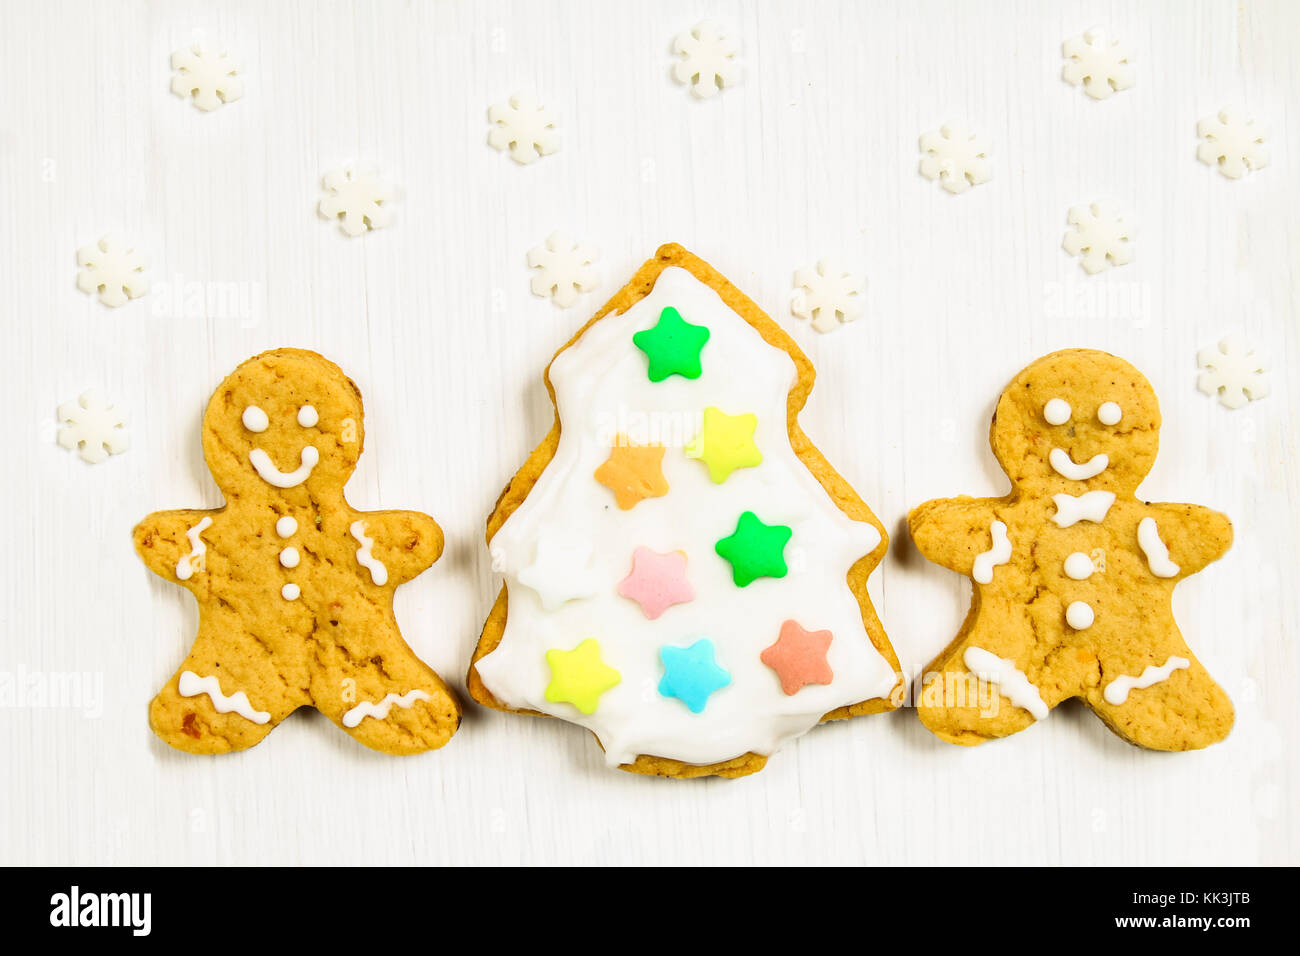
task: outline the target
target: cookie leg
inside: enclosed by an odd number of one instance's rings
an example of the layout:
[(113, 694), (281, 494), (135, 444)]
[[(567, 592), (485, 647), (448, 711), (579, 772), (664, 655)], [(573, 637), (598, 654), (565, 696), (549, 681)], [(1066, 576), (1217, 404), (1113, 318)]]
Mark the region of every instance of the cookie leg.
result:
[(384, 656), (374, 655), (361, 665), (348, 667), (344, 677), (334, 668), (313, 677), (313, 694), (316, 706), (348, 734), (367, 747), (394, 755), (416, 754), (444, 746), (459, 727), (461, 710), (455, 695), (440, 677), (408, 650), (398, 654), (390, 647)]
[(951, 743), (971, 746), (1022, 731), (1047, 714), (1047, 708), (1053, 704), (1035, 683), (1039, 667), (1030, 665), (1036, 642), (1028, 620), (1019, 615), (1000, 615), (995, 618), (982, 618), (974, 607), (956, 640), (926, 669), (917, 702), (919, 720), (935, 735)]
[(150, 707), (150, 726), (162, 740), (176, 749), (195, 754), (214, 754), (242, 750), (257, 744), (285, 717), (305, 701), (289, 689), (269, 657), (225, 655), (224, 667), (200, 641), (178, 670), (152, 701)]
[(1133, 744), (1153, 750), (1176, 751), (1200, 749), (1223, 740), (1231, 730), (1234, 720), (1234, 709), (1227, 695), (1189, 651), (1183, 650), (1181, 654), (1157, 655), (1163, 658), (1162, 665), (1151, 665), (1149, 661), (1112, 665), (1108, 661), (1101, 683), (1086, 698), (1089, 707), (1118, 735)]

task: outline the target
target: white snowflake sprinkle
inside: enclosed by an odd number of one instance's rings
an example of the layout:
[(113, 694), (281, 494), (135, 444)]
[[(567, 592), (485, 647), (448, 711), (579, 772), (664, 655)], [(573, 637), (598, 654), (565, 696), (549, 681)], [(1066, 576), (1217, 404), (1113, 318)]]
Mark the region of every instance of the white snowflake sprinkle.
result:
[(171, 54), (171, 67), (176, 72), (171, 81), (171, 92), (183, 98), (193, 96), (194, 105), (201, 110), (210, 111), (240, 98), (244, 91), (243, 79), (239, 76), (240, 65), (226, 50), (217, 53), (204, 49), (203, 43), (197, 42), (189, 47), (177, 50)]
[(740, 81), (741, 69), (735, 58), (739, 48), (739, 42), (723, 33), (716, 23), (705, 20), (674, 39), (673, 51), (682, 58), (673, 66), (673, 76), (679, 84), (690, 84), (692, 95), (702, 99), (710, 98), (723, 88), (736, 85)]
[(949, 121), (938, 130), (926, 133), (920, 139), (920, 149), (924, 155), (920, 163), (920, 173), (927, 179), (938, 180), (943, 188), (953, 194), (963, 193), (972, 186), (988, 182), (991, 178), (990, 147), (986, 139), (963, 122)]
[(1135, 72), (1131, 64), (1134, 55), (1127, 44), (1111, 38), (1104, 27), (1097, 26), (1065, 41), (1062, 50), (1068, 61), (1063, 67), (1062, 78), (1071, 85), (1082, 86), (1086, 94), (1095, 99), (1106, 99), (1115, 92), (1129, 89), (1135, 83)]
[(494, 125), (488, 136), (488, 143), (499, 151), (509, 150), (510, 157), (519, 164), (527, 165), (546, 155), (550, 155), (559, 149), (560, 143), (556, 128), (559, 118), (555, 112), (539, 104), (536, 95), (528, 91), (521, 91), (510, 96), (507, 102), (493, 105), (489, 111), (489, 121)]
[(1199, 390), (1210, 395), (1217, 394), (1221, 404), (1230, 409), (1240, 408), (1247, 403), (1267, 396), (1270, 389), (1266, 361), (1253, 350), (1244, 346), (1236, 336), (1230, 334), (1215, 346), (1209, 346), (1200, 350), (1197, 357), (1199, 367), (1205, 370), (1200, 373), (1197, 383)]
[(98, 293), (99, 300), (106, 306), (115, 308), (126, 304), (128, 300), (147, 294), (150, 287), (149, 280), (142, 275), (148, 264), (147, 258), (115, 234), (106, 234), (94, 245), (82, 247), (77, 252), (77, 261), (81, 269), (77, 279), (78, 288), (85, 293)]
[(328, 194), (319, 203), (319, 213), (327, 219), (337, 219), (341, 230), (350, 237), (356, 237), (370, 230), (382, 228), (391, 224), (395, 216), (394, 204), (397, 194), (396, 187), (379, 176), (377, 168), (370, 164), (356, 163), (325, 173), (323, 185)]
[(1269, 164), (1269, 150), (1264, 144), (1268, 131), (1264, 124), (1256, 122), (1239, 107), (1229, 106), (1223, 108), (1214, 116), (1204, 118), (1198, 122), (1198, 134), (1204, 141), (1199, 144), (1197, 154), (1199, 159), (1208, 165), (1216, 166), (1225, 177), (1239, 179), (1249, 171), (1257, 170)]
[(818, 262), (815, 268), (809, 267), (797, 270), (794, 277), (796, 289), (791, 304), (793, 314), (804, 319), (810, 319), (813, 330), (823, 333), (833, 331), (841, 324), (855, 320), (862, 314), (866, 283), (864, 278), (852, 274), (830, 260), (824, 259)]
[(532, 294), (542, 297), (550, 296), (555, 305), (565, 309), (574, 304), (579, 294), (593, 290), (598, 285), (598, 277), (593, 265), (597, 257), (597, 251), (557, 232), (551, 234), (543, 244), (527, 252), (527, 265), (536, 271), (531, 281)]
[(57, 434), (58, 444), (67, 449), (79, 449), (80, 457), (88, 463), (100, 463), (110, 455), (118, 454), (128, 449), (128, 438), (125, 430), (126, 418), (124, 411), (106, 402), (97, 390), (88, 390), (76, 400), (62, 403), (57, 410), (60, 427)]
[(1071, 207), (1068, 213), (1068, 222), (1075, 228), (1064, 235), (1063, 248), (1073, 256), (1081, 256), (1081, 265), (1085, 272), (1094, 274), (1113, 266), (1131, 263), (1134, 253), (1132, 245), (1135, 229), (1117, 202), (1107, 200)]

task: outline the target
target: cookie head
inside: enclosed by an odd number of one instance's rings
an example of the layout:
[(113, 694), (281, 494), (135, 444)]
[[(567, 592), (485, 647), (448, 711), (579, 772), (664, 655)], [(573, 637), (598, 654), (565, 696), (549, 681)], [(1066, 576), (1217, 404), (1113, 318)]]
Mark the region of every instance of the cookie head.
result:
[(1161, 420), (1155, 392), (1142, 374), (1129, 363), (1102, 351), (1074, 349), (1046, 355), (1020, 372), (1003, 393), (997, 406), (990, 434), (994, 454), (1017, 488), (1036, 493), (1065, 492), (1076, 495), (1090, 489), (1132, 494), (1151, 468), (1156, 457)]
[(222, 491), (241, 493), (274, 493), (307, 487), (313, 494), (342, 489), (355, 467), (363, 446), (363, 409), (359, 389), (336, 365), (312, 351), (283, 349), (263, 353), (241, 364), (213, 394), (203, 420), (203, 446), (210, 469)]

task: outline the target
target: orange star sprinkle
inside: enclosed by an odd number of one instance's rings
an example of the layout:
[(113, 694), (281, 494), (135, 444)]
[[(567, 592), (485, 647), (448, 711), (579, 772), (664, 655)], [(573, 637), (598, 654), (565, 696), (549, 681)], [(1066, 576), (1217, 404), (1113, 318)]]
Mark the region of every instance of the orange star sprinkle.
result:
[(662, 472), (662, 463), (666, 449), (661, 445), (634, 446), (624, 435), (618, 435), (609, 456), (594, 472), (595, 480), (613, 490), (618, 508), (628, 511), (643, 499), (667, 495), (669, 485)]

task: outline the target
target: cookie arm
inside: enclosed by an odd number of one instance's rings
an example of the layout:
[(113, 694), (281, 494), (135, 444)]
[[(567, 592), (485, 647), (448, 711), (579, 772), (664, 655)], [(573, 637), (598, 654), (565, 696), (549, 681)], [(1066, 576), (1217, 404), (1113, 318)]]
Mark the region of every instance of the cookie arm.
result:
[(186, 533), (194, 528), (206, 517), (213, 517), (217, 512), (192, 509), (180, 509), (153, 513), (145, 517), (133, 530), (133, 538), (136, 551), (149, 569), (164, 579), (186, 586), (190, 584), (177, 578), (177, 569), (181, 559), (192, 552), (192, 545)]
[(1151, 517), (1155, 519), (1159, 535), (1169, 551), (1169, 558), (1179, 566), (1179, 578), (1185, 577), (1202, 569), (1225, 554), (1232, 544), (1233, 528), (1227, 516), (1204, 506), (1178, 503), (1157, 503), (1149, 505)]
[(441, 527), (428, 515), (420, 512), (395, 510), (360, 513), (356, 519), (365, 523), (364, 535), (373, 542), (370, 547), (371, 553), (388, 571), (388, 584), (395, 586), (414, 578), (433, 564), (441, 555), (445, 543)]
[(967, 576), (972, 573), (975, 557), (990, 548), (990, 524), (995, 518), (994, 506), (1000, 499), (985, 499), (963, 496), (952, 499), (936, 499), (923, 504), (909, 512), (908, 521), (909, 531), (918, 550), (930, 561)]

